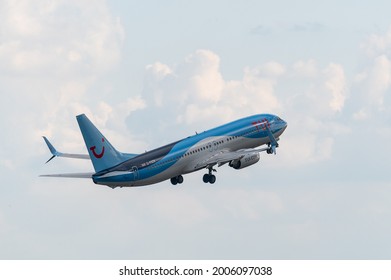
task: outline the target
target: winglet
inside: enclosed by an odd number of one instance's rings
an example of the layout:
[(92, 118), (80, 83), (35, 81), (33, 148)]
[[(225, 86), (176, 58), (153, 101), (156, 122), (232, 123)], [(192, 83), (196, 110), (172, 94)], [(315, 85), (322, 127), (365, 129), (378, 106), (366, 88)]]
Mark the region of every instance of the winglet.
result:
[(45, 164), (47, 163), (57, 156), (60, 156), (61, 154), (61, 153), (57, 151), (47, 138), (44, 136), (42, 136), (48, 147), (51, 153), (52, 153), (52, 157), (48, 160), (47, 160)]

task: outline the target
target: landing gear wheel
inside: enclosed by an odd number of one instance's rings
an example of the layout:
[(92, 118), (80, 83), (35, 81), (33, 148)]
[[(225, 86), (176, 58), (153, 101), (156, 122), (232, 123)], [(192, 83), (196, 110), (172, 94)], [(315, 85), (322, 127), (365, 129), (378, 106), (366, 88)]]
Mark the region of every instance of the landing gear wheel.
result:
[(172, 185), (177, 185), (178, 182), (177, 177), (174, 177), (170, 179)]
[(216, 180), (216, 176), (212, 174), (213, 171), (216, 172), (218, 171), (216, 170), (211, 167), (209, 167), (208, 170), (209, 170), (208, 174), (204, 174), (203, 178), (203, 182), (206, 183), (214, 184)]
[(212, 174), (204, 174), (203, 178), (203, 182), (206, 183), (214, 184), (216, 181), (216, 176)]
[(184, 179), (182, 175), (178, 175), (180, 176), (173, 177), (170, 179), (171, 183), (172, 183), (172, 185), (182, 184), (184, 180)]

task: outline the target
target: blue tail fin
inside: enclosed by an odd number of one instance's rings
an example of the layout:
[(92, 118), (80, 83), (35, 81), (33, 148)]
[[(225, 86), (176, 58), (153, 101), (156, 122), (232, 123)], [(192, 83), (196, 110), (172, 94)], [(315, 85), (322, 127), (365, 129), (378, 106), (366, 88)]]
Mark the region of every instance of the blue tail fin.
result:
[(126, 160), (130, 158), (130, 155), (121, 153), (117, 151), (103, 135), (85, 115), (86, 114), (81, 114), (76, 117), (83, 137), (95, 170), (97, 172), (110, 168), (121, 163)]

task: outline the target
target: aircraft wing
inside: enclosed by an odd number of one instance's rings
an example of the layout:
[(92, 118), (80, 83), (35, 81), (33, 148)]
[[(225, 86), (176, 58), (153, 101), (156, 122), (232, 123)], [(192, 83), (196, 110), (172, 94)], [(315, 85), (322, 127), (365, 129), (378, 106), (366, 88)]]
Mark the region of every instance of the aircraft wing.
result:
[(239, 160), (248, 154), (261, 152), (266, 151), (270, 148), (266, 147), (265, 148), (255, 149), (246, 149), (235, 151), (230, 151), (226, 150), (226, 151), (223, 150), (215, 154), (214, 154), (205, 160), (199, 163), (195, 166), (196, 169), (205, 168), (210, 168), (217, 164), (218, 166), (219, 167), (233, 160)]
[(64, 157), (69, 158), (86, 159), (90, 159), (90, 156), (86, 154), (78, 154), (62, 153), (56, 150), (54, 147), (44, 135), (43, 138), (47, 145), (49, 149), (52, 154), (52, 157), (45, 163), (47, 163), (53, 159), (55, 157)]
[(40, 175), (40, 177), (54, 177), (71, 178), (86, 178), (90, 179), (94, 173), (90, 172), (88, 173), (70, 173), (60, 174), (56, 174)]
[(233, 160), (240, 160), (245, 156), (252, 153), (257, 153), (265, 151), (269, 153), (274, 152), (272, 153), (276, 154), (276, 149), (278, 146), (278, 139), (276, 139), (270, 130), (269, 126), (266, 126), (267, 133), (270, 141), (269, 147), (262, 148), (256, 149), (244, 149), (236, 151), (232, 151), (224, 150), (218, 152), (218, 153), (214, 154), (205, 160), (199, 163), (195, 167), (195, 169), (208, 168), (212, 168), (216, 163), (219, 167)]

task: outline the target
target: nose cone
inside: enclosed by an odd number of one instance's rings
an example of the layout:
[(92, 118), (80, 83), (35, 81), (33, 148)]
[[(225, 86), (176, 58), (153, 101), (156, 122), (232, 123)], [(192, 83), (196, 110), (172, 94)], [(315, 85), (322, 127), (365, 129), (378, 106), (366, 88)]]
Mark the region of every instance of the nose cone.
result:
[(287, 127), (288, 123), (287, 125), (287, 122), (281, 119), (281, 125), (282, 129), (281, 133), (284, 132)]

